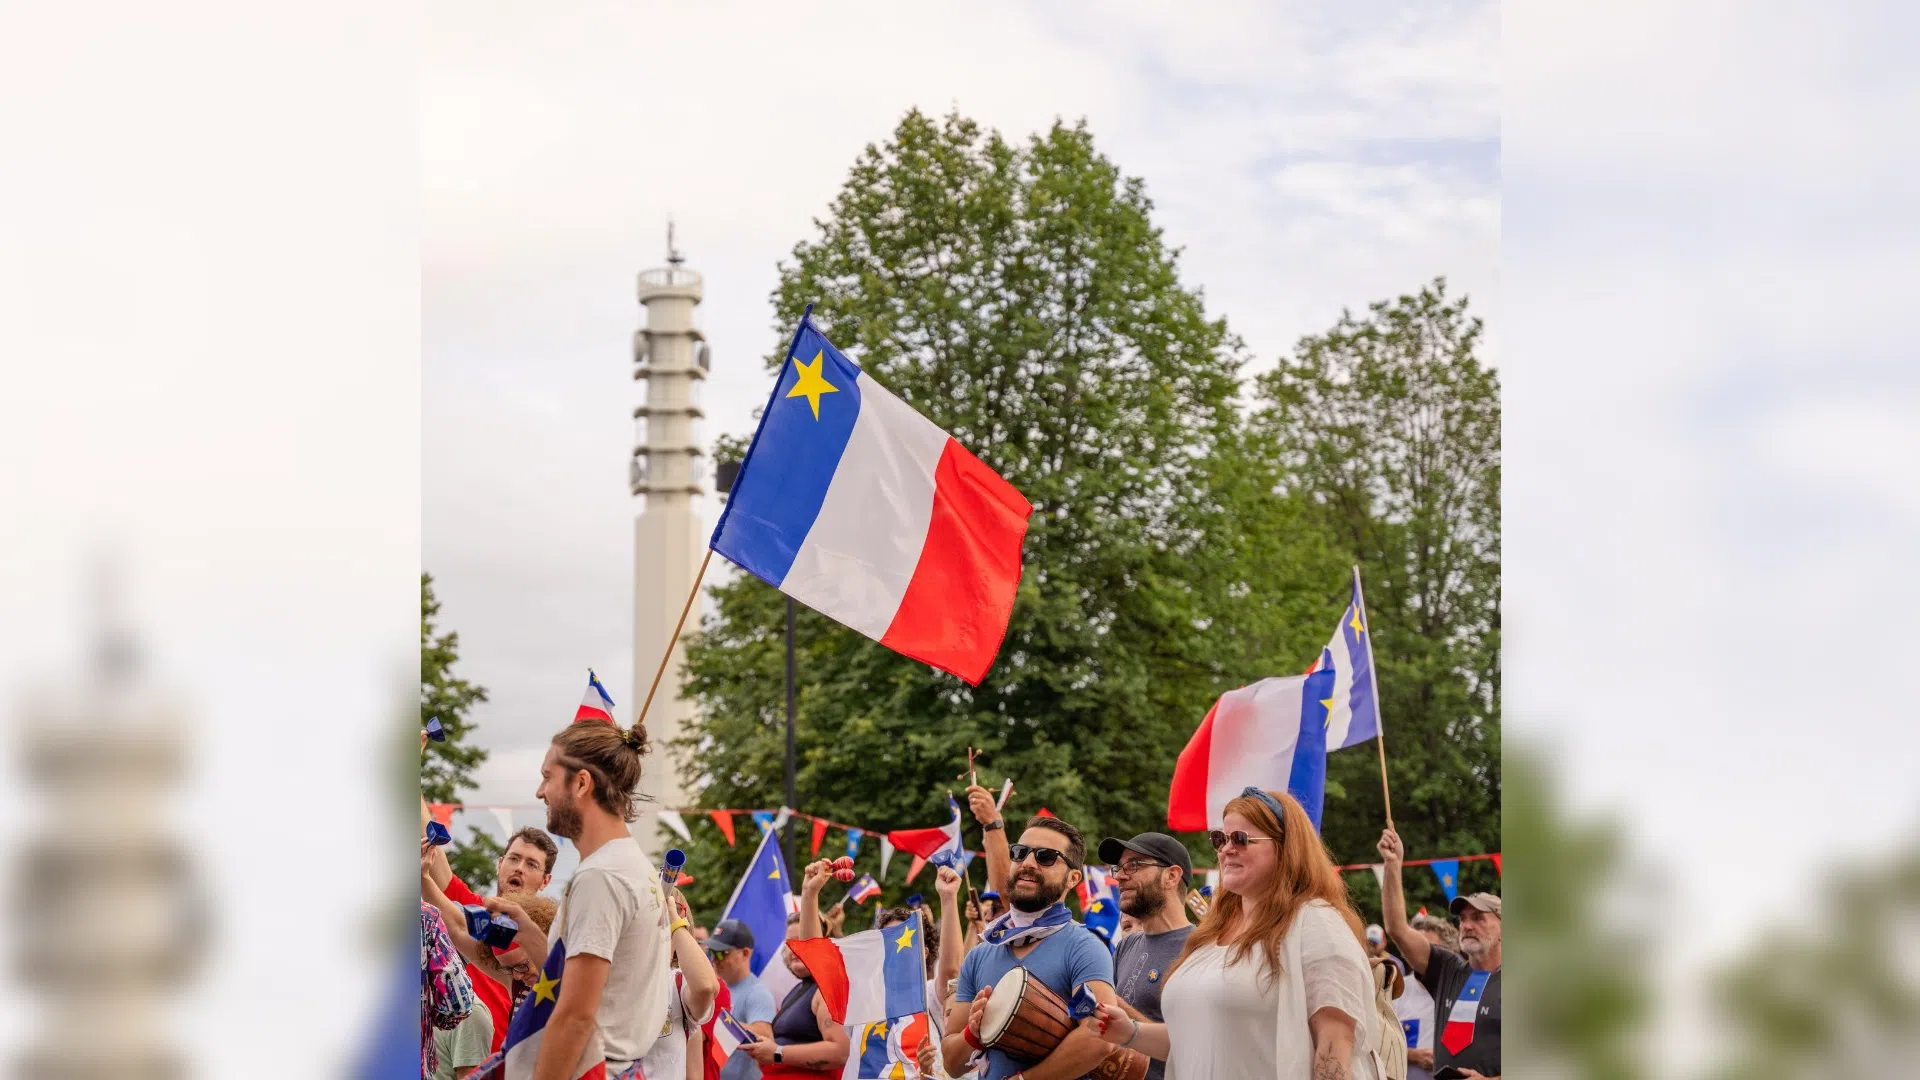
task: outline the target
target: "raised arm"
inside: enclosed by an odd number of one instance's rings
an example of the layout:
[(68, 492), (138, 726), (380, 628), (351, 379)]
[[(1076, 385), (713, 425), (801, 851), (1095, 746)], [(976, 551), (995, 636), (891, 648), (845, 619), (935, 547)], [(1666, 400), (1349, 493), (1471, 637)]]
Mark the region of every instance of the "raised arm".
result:
[(1404, 846), (1396, 831), (1389, 829), (1384, 831), (1377, 846), (1385, 864), (1382, 880), (1382, 899), (1384, 927), (1417, 977), (1424, 975), (1431, 955), (1432, 944), (1409, 924), (1403, 889), (1402, 876), (1404, 861)]
[(798, 936), (803, 939), (818, 938), (824, 936), (819, 904), (819, 895), (826, 881), (831, 875), (831, 860), (817, 860), (807, 865), (804, 872), (798, 923)]
[(939, 949), (934, 968), (934, 984), (938, 1002), (930, 1004), (930, 1008), (942, 1007), (947, 998), (947, 987), (950, 981), (957, 978), (960, 966), (965, 954), (961, 921), (959, 896), (963, 880), (957, 872), (948, 867), (940, 867), (937, 875), (936, 890), (940, 900)]
[[(993, 794), (975, 783), (967, 789), (967, 799), (969, 807), (977, 821), (983, 828), (983, 847), (986, 860), (988, 889), (1005, 895), (1012, 867), (1009, 851), (1009, 843), (999, 810), (995, 807)], [(999, 827), (986, 828), (1000, 821)]]
[(692, 936), (690, 909), (677, 888), (669, 888), (668, 893), (672, 919), (671, 940), (674, 954), (685, 981), (682, 998), (687, 1013), (696, 1027), (711, 1018), (713, 1006), (718, 993), (718, 976), (699, 941)]

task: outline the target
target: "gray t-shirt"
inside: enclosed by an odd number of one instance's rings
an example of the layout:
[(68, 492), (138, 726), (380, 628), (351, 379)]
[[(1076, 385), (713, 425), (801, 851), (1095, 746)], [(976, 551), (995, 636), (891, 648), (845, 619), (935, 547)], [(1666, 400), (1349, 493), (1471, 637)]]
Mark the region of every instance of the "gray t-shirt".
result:
[[(469, 1070), (480, 1064), (490, 1055), (494, 1020), (486, 1007), (475, 1007), (454, 1030), (435, 1030), (434, 1034), (439, 1062), (438, 1069), (433, 1075), (433, 1080), (454, 1080), (457, 1070)], [(488, 977), (484, 975), (475, 975), (475, 979)]]
[[(1124, 1001), (1154, 1021), (1162, 1021), (1161, 994), (1169, 969), (1178, 957), (1194, 927), (1188, 926), (1158, 934), (1133, 933), (1123, 938), (1115, 951), (1115, 991)], [(1165, 1062), (1155, 1060), (1149, 1065), (1148, 1080), (1163, 1080)]]

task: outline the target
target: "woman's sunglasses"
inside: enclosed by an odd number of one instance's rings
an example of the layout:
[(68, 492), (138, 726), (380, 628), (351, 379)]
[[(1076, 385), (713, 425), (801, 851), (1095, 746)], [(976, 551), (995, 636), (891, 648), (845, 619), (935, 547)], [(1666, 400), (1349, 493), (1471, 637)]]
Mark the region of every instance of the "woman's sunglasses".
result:
[(1039, 867), (1049, 868), (1065, 857), (1065, 853), (1056, 849), (1030, 846), (1022, 844), (1014, 844), (1009, 846), (1009, 856), (1012, 863), (1017, 866), (1031, 855)]
[(1244, 848), (1253, 843), (1275, 842), (1275, 838), (1249, 834), (1244, 831), (1236, 830), (1230, 833), (1214, 830), (1209, 832), (1209, 839), (1216, 852), (1231, 843), (1238, 847)]

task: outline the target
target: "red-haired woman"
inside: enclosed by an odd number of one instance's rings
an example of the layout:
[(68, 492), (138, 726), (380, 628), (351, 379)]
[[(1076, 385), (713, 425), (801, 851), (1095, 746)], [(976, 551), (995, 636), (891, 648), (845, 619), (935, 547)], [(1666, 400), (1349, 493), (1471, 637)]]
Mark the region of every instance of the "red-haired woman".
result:
[(1165, 1024), (1135, 1021), (1121, 1010), (1105, 1005), (1089, 1022), (1110, 1043), (1125, 1045), (1170, 1063), (1169, 1074), (1183, 1080), (1374, 1080), (1383, 1074), (1375, 1051), (1381, 1028), (1362, 940), (1362, 923), (1351, 906), (1345, 885), (1304, 810), (1289, 795), (1249, 788), (1225, 805), (1224, 828), (1210, 833), (1219, 857), (1220, 887), (1209, 913), (1193, 932), (1165, 980), (1162, 1001)]

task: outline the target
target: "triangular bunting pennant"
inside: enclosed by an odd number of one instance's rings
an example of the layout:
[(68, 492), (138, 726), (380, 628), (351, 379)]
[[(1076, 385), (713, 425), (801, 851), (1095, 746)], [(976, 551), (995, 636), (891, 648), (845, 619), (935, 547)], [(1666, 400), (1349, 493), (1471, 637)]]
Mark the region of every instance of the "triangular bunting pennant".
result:
[(736, 845), (736, 837), (732, 817), (732, 810), (715, 810), (708, 813), (722, 833), (729, 847)]
[(828, 823), (825, 819), (814, 818), (812, 822), (811, 839), (811, 854), (817, 858), (828, 828)]
[(444, 827), (451, 828), (451, 818), (456, 809), (460, 809), (459, 804), (437, 803), (429, 803), (428, 807), (432, 818)]
[(848, 858), (857, 858), (861, 840), (864, 834), (863, 830), (856, 828), (848, 828), (846, 854)]
[(688, 828), (679, 812), (671, 810), (661, 810), (656, 813), (660, 824), (665, 826), (686, 842), (691, 843), (691, 837)]
[(1496, 873), (1503, 876), (1502, 863), (1502, 855), (1499, 853), (1494, 853), (1491, 857), (1496, 869)]
[(881, 845), (880, 868), (880, 878), (884, 879), (894, 850), (892, 844), (888, 838), (883, 835), (880, 840)]
[(914, 856), (905, 882), (910, 885), (927, 864), (927, 859), (916, 855)]

